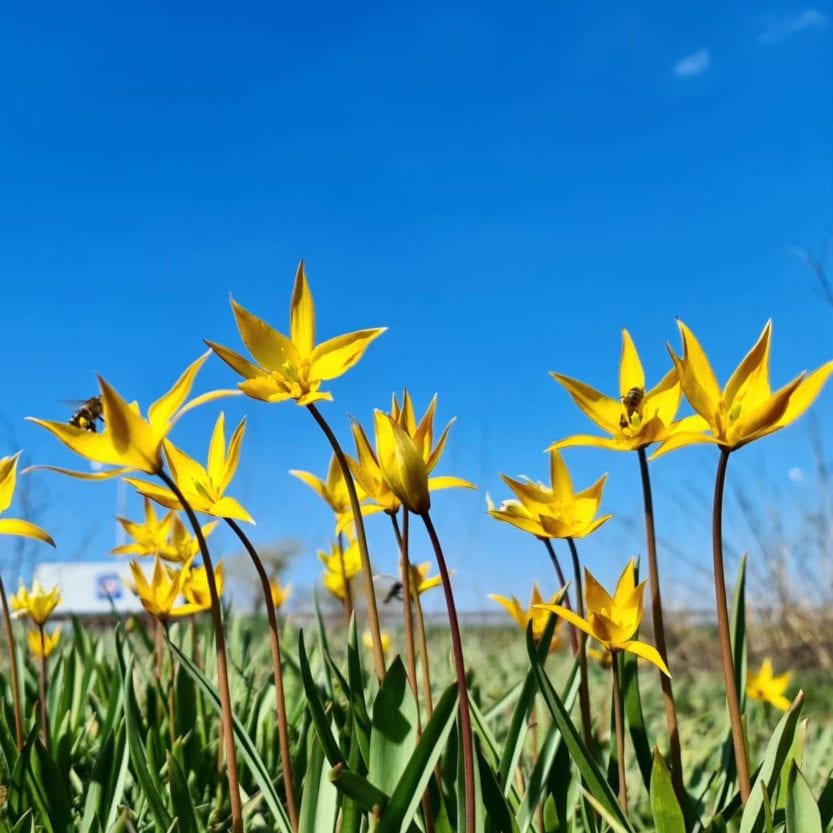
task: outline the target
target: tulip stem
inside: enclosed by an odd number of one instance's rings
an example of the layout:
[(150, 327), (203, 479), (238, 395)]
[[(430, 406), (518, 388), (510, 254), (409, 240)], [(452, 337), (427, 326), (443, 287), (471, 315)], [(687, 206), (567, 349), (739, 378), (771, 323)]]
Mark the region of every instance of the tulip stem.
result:
[(8, 647), (11, 678), (12, 695), (14, 711), (16, 741), (18, 752), (22, 751), (24, 740), (22, 713), (17, 660), (12, 623), (4, 582), (0, 575), (0, 599), (2, 606)]
[(345, 593), (343, 604), (346, 625), (349, 629), (351, 620), (353, 615), (353, 601), (352, 596), (351, 579), (347, 577), (344, 562), (344, 537), (342, 532), (338, 532), (337, 541), (340, 567), (342, 575)]
[(274, 605), (272, 599), (269, 577), (258, 553), (248, 537), (233, 519), (225, 518), (226, 522), (238, 537), (249, 555), (259, 576), (266, 605), (267, 617), (270, 633), (280, 752), (283, 768), (288, 813), (293, 831), (298, 831), (298, 813), (294, 787), (294, 782), (285, 699), (279, 629)]
[(418, 705), (419, 695), (416, 671), (416, 663), (412, 609), (411, 600), (412, 596), (409, 553), (409, 511), (403, 507), (403, 517), (401, 535), (399, 531), (399, 525), (395, 514), (390, 515), (391, 519), (400, 547), (400, 570), (403, 598), (403, 618), (406, 652), (406, 658), (409, 680), (417, 705), (417, 730), (420, 737), (422, 731)]
[[(593, 747), (592, 720), (589, 693), (589, 676), (586, 649), (586, 636), (583, 632), (578, 635), (578, 654), (580, 670), (580, 681), (579, 692), (580, 710), (585, 744), (589, 752), (593, 755)], [(581, 618), (585, 617), (581, 571), (578, 553), (575, 541), (571, 538), (566, 538), (570, 551), (576, 586), (575, 592), (577, 609), (576, 613)]]
[(732, 734), (736, 767), (742, 805), (746, 804), (751, 791), (749, 768), (738, 692), (735, 676), (726, 590), (723, 547), (722, 520), (725, 481), (730, 449), (721, 446), (716, 476), (714, 497), (712, 535), (713, 553), (713, 565), (719, 636), (726, 694)]
[[(664, 623), (657, 553), (653, 503), (649, 469), (645, 447), (639, 447), (638, 452), (643, 492), (643, 497), (651, 597), (652, 616), (656, 647), (663, 661), (668, 665), (668, 655)], [(671, 678), (660, 670), (659, 675), (669, 739), (671, 763), (671, 776), (674, 790), (680, 805), (684, 807), (687, 800), (684, 783), (681, 747), (677, 715), (672, 686)]]
[(473, 737), (467, 687), (466, 674), (459, 623), (448, 570), (442, 548), (430, 514), (427, 510), (421, 515), (433, 547), (442, 581), (448, 615), (459, 698), (459, 711), (465, 797), (465, 833), (475, 833), (475, 781)]
[(622, 810), (626, 815), (628, 811), (628, 803), (626, 777), (625, 756), (624, 718), (623, 711), (619, 661), (620, 661), (619, 651), (612, 651), (613, 701), (615, 729), (619, 787), (619, 802)]
[(327, 438), (337, 459), (342, 472), (349, 497), (361, 560), (367, 600), (368, 623), (372, 642), (375, 672), (380, 683), (385, 676), (385, 663), (373, 577), (361, 507), (352, 474), (346, 457), (334, 433), (313, 402), (306, 406)]
[(168, 689), (168, 714), (172, 749), (176, 741), (177, 733), (176, 734), (175, 703), (175, 688), (176, 666), (173, 650), (170, 638), (169, 623), (165, 622), (164, 629), (165, 641), (167, 642), (170, 668), (170, 675)]
[[(561, 568), (552, 540), (548, 538), (539, 539), (544, 543), (553, 565), (561, 588), (566, 588), (567, 581)], [(569, 628), (571, 639), (571, 644), (573, 655), (577, 655), (579, 649), (577, 629), (570, 623)], [(564, 604), (567, 609), (572, 609), (569, 600), (569, 595), (565, 589), (564, 598)]]
[(38, 624), (40, 643), (40, 697), (41, 727), (44, 746), (48, 751), (49, 745), (49, 730), (47, 700), (46, 701), (48, 679), (47, 678), (47, 662), (45, 642), (45, 637), (43, 624)]
[(198, 520), (194, 511), (173, 479), (161, 467), (156, 473), (176, 497), (186, 514), (198, 542), (205, 570), (211, 603), (211, 613), (214, 630), (219, 694), (221, 703), (221, 723), (223, 742), (225, 749), (226, 769), (228, 781), (233, 833), (243, 833), (242, 806), (236, 753), (233, 729), (233, 715), (229, 683), (227, 654), (221, 609), (213, 566), (208, 548)]

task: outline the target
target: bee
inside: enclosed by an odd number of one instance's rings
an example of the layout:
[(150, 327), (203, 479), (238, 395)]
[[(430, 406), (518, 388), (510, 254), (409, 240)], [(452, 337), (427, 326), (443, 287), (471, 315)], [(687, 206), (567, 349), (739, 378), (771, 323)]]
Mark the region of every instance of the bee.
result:
[(637, 412), (640, 405), (644, 397), (644, 390), (639, 387), (633, 387), (627, 391), (625, 395), (620, 398), (627, 412), (627, 417), (623, 414), (620, 419), (620, 426), (625, 429), (628, 425), (630, 416)]
[(97, 432), (97, 424), (100, 420), (103, 425), (103, 408), (100, 396), (95, 396), (79, 403), (79, 407), (68, 421), (70, 425), (95, 433)]

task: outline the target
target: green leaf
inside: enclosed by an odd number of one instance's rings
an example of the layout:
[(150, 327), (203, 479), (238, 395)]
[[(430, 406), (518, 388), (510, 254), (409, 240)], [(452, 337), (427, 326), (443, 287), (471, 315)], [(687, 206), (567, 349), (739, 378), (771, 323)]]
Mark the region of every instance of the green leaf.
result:
[(476, 750), (476, 762), (478, 769), (481, 791), (481, 797), (482, 807), (485, 812), (484, 825), (487, 833), (519, 833), (518, 826), (492, 770), (478, 746)]
[(299, 663), (306, 699), (315, 729), (321, 741), (324, 752), (331, 767), (346, 763), (340, 748), (332, 733), (318, 689), (313, 679), (304, 642), (303, 629), (298, 634), (299, 642)]
[(332, 833), (335, 827), (338, 813), (337, 790), (326, 777), (326, 760), (319, 736), (311, 729), (308, 733), (308, 760), (303, 785), (303, 792), (300, 809), (299, 822), (299, 830), (304, 831), (308, 830), (323, 833)]
[(792, 744), (804, 699), (803, 692), (799, 692), (788, 711), (782, 717), (772, 735), (766, 750), (763, 761), (754, 781), (752, 791), (741, 818), (740, 833), (751, 833), (761, 828), (764, 792), (754, 787), (759, 783), (764, 783), (769, 793), (773, 792), (784, 762)]
[[(281, 803), (274, 786), (271, 775), (259, 754), (254, 744), (236, 715), (233, 715), (233, 729), (237, 750), (249, 768), (266, 804), (270, 811), (280, 833), (291, 833), (291, 828), (286, 810)], [(175, 643), (171, 642), (170, 647), (186, 672), (192, 676), (205, 697), (206, 701), (212, 705), (218, 715), (222, 712), (220, 698), (216, 689), (190, 659)]]
[(331, 770), (328, 777), (338, 790), (355, 802), (364, 812), (370, 812), (377, 809), (383, 810), (389, 802), (389, 796), (369, 782), (366, 778), (347, 769), (341, 764)]
[(619, 806), (617, 799), (595, 761), (584, 744), (579, 733), (572, 722), (566, 709), (548, 678), (538, 657), (530, 625), (527, 629), (527, 650), (544, 700), (563, 736), (566, 744), (590, 792), (603, 808), (626, 830), (632, 833), (633, 829)]
[(665, 761), (659, 752), (655, 750), (653, 756), (653, 766), (650, 781), (650, 801), (656, 833), (685, 833), (686, 829), (683, 814), (676, 797), (668, 767)]
[(822, 833), (823, 829), (821, 813), (818, 805), (806, 780), (798, 767), (793, 763), (790, 768), (788, 779), (788, 791), (786, 809), (786, 833)]
[(187, 778), (175, 756), (167, 753), (167, 764), (170, 781), (169, 785), (172, 804), (177, 824), (176, 833), (200, 833), (201, 828), (198, 823), (193, 801), (188, 786)]
[(389, 666), (373, 706), (368, 769), (368, 780), (389, 795), (396, 786), (414, 751), (417, 737), (417, 707), (401, 657), (397, 656)]
[(740, 702), (740, 709), (742, 714), (744, 712), (746, 700), (747, 654), (746, 633), (745, 592), (747, 555), (743, 554), (740, 558), (734, 586), (731, 622), (731, 641), (733, 648), (733, 659), (736, 684)]
[(646, 729), (642, 707), (638, 676), (637, 657), (629, 652), (623, 652), (622, 663), (622, 686), (626, 721), (641, 775), (646, 788), (650, 790), (652, 772), (656, 764), (652, 756)]
[(450, 685), (437, 702), (435, 709), (393, 793), (376, 829), (376, 833), (405, 833), (414, 817), (432, 774), (434, 768), (442, 753), (455, 722), (454, 718), (457, 708), (457, 689), (455, 685)]

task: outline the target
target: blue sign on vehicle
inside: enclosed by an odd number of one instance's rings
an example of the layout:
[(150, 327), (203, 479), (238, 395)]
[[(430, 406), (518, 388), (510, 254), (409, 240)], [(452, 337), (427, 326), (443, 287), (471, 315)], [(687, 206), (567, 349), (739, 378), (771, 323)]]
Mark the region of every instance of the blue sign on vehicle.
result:
[(105, 600), (111, 599), (116, 600), (120, 599), (123, 594), (123, 583), (117, 573), (107, 573), (97, 576), (96, 594), (97, 598)]

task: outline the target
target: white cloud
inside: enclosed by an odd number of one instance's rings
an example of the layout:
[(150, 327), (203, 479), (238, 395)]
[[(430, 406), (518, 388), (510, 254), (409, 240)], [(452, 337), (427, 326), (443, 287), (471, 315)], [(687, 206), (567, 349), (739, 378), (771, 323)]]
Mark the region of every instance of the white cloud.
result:
[(770, 44), (786, 39), (809, 29), (815, 29), (827, 26), (828, 18), (823, 12), (810, 7), (794, 17), (771, 17), (767, 22), (766, 27), (759, 38), (759, 42)]
[(676, 75), (680, 77), (694, 77), (703, 73), (709, 66), (711, 62), (711, 58), (709, 49), (704, 47), (691, 54), (684, 57), (676, 63), (673, 70)]
[(801, 482), (804, 478), (804, 474), (802, 469), (798, 467), (793, 467), (789, 469), (788, 474), (789, 479), (794, 482)]

